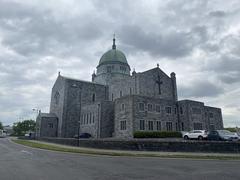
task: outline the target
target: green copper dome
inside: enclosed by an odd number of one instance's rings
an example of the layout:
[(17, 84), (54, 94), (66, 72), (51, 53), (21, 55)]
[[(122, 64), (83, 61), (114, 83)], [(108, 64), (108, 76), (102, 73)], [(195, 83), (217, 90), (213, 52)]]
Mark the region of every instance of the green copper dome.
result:
[(103, 64), (112, 63), (116, 63), (120, 62), (121, 63), (128, 64), (126, 57), (123, 52), (120, 52), (122, 51), (116, 49), (115, 41), (115, 37), (113, 40), (113, 42), (112, 49), (103, 54), (103, 55), (100, 60), (99, 63), (99, 65)]
[(103, 54), (103, 55), (100, 60), (99, 65), (102, 64), (104, 64), (110, 62), (119, 62), (128, 64), (127, 60), (123, 52), (120, 51), (116, 49), (112, 49), (110, 50)]

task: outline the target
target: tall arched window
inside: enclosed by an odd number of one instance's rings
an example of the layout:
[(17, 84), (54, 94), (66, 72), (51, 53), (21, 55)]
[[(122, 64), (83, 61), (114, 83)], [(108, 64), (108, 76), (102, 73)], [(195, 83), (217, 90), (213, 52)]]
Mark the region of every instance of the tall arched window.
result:
[(92, 96), (92, 101), (95, 102), (95, 92)]
[(54, 96), (54, 101), (57, 106), (59, 103), (60, 95), (58, 91), (57, 91)]

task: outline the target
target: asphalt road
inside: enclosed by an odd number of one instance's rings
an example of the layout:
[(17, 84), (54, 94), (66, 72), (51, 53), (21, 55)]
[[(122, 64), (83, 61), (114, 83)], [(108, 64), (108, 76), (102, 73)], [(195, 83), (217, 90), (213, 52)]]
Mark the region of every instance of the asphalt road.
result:
[(197, 180), (207, 180), (211, 179), (218, 180), (240, 180), (240, 161), (198, 160), (172, 159), (150, 158), (121, 157), (95, 156), (56, 152), (49, 151), (30, 148), (15, 144), (11, 142), (6, 138), (2, 138), (0, 141), (0, 180), (126, 180), (130, 179), (139, 180), (176, 180), (188, 180), (192, 179)]

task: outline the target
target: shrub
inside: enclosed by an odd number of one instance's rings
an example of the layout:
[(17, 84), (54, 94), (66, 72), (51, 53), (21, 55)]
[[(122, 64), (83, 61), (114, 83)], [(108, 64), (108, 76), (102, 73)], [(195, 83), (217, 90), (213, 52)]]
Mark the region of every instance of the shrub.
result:
[(137, 131), (135, 132), (134, 133), (134, 138), (161, 138), (176, 137), (182, 137), (182, 136), (181, 132), (173, 131)]

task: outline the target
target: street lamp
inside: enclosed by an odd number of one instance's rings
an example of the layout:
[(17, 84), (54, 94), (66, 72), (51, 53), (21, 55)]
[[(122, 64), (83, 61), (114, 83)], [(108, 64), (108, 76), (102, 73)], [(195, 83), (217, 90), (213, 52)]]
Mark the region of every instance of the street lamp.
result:
[(33, 108), (32, 111), (39, 113), (41, 112), (41, 110), (36, 108)]
[[(79, 123), (78, 126), (78, 147), (79, 145), (80, 133), (80, 126), (81, 120), (79, 120), (78, 123)], [(80, 117), (81, 119), (81, 116)]]
[(41, 127), (40, 129), (41, 125), (41, 121), (37, 122), (37, 117), (39, 113), (40, 115), (41, 110), (36, 108), (33, 108), (32, 111), (35, 112), (36, 112), (36, 116), (35, 119), (36, 123), (36, 127), (35, 132), (36, 130), (36, 136), (40, 137), (40, 131)]
[(78, 147), (79, 145), (80, 133), (80, 129), (81, 115), (81, 91), (82, 87), (78, 84), (75, 83), (71, 85), (72, 88), (76, 88), (77, 90), (77, 106), (79, 109), (79, 115), (77, 123), (78, 127)]

